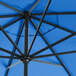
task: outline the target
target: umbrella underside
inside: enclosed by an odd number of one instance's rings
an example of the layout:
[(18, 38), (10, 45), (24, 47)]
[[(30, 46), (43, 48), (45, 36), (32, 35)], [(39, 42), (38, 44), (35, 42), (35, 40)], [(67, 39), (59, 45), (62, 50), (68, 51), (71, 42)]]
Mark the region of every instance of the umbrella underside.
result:
[[(76, 14), (74, 5), (76, 1), (74, 0), (70, 0), (69, 3), (66, 1), (65, 0), (63, 1), (57, 0), (59, 1), (53, 0), (55, 1), (48, 0), (44, 0), (44, 3), (43, 0), (26, 0), (20, 1), (22, 0), (17, 1), (17, 0), (15, 2), (12, 0), (11, 1), (7, 0), (5, 1), (1, 0), (0, 3), (0, 67), (0, 76), (11, 76), (15, 75), (20, 76), (51, 76), (49, 75), (56, 76), (75, 76), (76, 74), (75, 69), (76, 71), (76, 65), (75, 67), (76, 61), (75, 62), (76, 54), (76, 45), (75, 47), (76, 41), (76, 23), (75, 18), (76, 20)], [(16, 71), (17, 69), (17, 73)]]

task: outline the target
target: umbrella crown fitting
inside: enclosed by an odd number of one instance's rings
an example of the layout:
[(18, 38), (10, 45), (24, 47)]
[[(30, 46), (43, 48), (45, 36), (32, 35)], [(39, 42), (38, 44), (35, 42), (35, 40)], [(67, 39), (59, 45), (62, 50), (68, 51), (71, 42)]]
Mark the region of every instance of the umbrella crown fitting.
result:
[(31, 60), (31, 58), (29, 57), (27, 57), (21, 60), (24, 62), (27, 61), (25, 62), (30, 62)]
[(28, 17), (32, 14), (30, 14), (29, 11), (24, 11), (24, 13), (23, 17), (26, 18), (24, 17)]

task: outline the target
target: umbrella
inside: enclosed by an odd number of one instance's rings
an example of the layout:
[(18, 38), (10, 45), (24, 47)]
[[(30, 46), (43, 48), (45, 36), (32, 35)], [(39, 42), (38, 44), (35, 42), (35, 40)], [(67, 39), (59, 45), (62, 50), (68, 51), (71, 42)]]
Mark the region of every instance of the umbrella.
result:
[(0, 76), (76, 76), (76, 65), (75, 67), (76, 62), (75, 57), (76, 59), (76, 35), (76, 15), (75, 8), (76, 10), (75, 3), (76, 1), (74, 0), (33, 0), (0, 0)]

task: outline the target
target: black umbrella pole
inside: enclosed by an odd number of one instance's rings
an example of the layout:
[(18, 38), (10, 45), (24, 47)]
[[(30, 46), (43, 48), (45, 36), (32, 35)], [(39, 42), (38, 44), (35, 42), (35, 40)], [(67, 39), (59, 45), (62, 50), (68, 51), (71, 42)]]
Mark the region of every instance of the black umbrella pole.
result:
[(25, 59), (24, 64), (24, 76), (28, 76), (28, 63)]
[[(28, 34), (28, 19), (29, 18), (25, 17), (25, 30), (24, 43), (24, 56), (26, 56), (27, 57), (24, 61), (24, 76), (28, 76), (28, 55), (27, 56), (28, 52), (28, 37), (29, 39)], [(28, 14), (28, 13), (27, 12), (27, 14)]]

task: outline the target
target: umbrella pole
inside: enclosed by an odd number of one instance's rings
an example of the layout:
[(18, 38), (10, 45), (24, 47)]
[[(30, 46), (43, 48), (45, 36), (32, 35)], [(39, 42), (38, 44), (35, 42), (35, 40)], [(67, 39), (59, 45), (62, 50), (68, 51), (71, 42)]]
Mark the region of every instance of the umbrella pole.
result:
[(24, 76), (28, 76), (28, 62), (26, 61), (24, 61)]
[[(27, 56), (28, 50), (28, 19), (29, 18), (25, 17), (25, 31), (24, 44), (24, 54), (27, 58), (27, 59), (24, 60), (24, 76), (28, 76), (28, 55)], [(28, 13), (27, 14), (28, 16)]]

